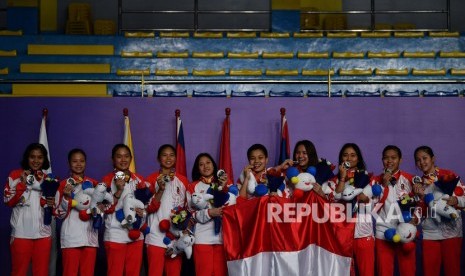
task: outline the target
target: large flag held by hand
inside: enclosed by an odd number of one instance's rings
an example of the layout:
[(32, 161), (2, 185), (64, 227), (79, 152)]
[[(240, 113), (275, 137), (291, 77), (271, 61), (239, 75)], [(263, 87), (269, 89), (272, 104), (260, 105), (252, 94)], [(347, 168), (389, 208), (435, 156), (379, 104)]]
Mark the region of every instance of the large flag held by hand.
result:
[(128, 115), (128, 109), (124, 107), (123, 111), (124, 119), (124, 126), (125, 126), (123, 143), (127, 146), (128, 146), (130, 150), (132, 155), (132, 159), (129, 167), (130, 171), (135, 173), (136, 172), (135, 161), (135, 155), (133, 147), (132, 138), (130, 127), (130, 121)]
[(281, 111), (281, 130), (280, 143), (280, 147), (279, 164), (290, 158), (290, 140), (287, 121), (286, 116), (285, 117), (286, 110), (285, 108), (281, 108), (280, 113)]
[(183, 131), (182, 122), (180, 116), (180, 111), (178, 108), (175, 112), (176, 118), (176, 172), (184, 176), (187, 176), (186, 164), (185, 147)]
[(354, 229), (354, 223), (322, 221), (313, 218), (324, 218), (324, 208), (332, 208), (325, 199), (313, 192), (308, 192), (304, 198), (303, 202), (308, 204), (297, 203), (285, 198), (270, 196), (257, 197), (235, 205), (223, 208), (223, 233), (224, 245), (229, 275), (267, 275), (312, 276), (341, 275), (349, 276), (351, 267)]
[(220, 148), (219, 169), (223, 169), (227, 173), (230, 180), (234, 180), (233, 173), (232, 160), (231, 156), (230, 143), (230, 121), (229, 123), (230, 108), (225, 108), (226, 117), (223, 122)]

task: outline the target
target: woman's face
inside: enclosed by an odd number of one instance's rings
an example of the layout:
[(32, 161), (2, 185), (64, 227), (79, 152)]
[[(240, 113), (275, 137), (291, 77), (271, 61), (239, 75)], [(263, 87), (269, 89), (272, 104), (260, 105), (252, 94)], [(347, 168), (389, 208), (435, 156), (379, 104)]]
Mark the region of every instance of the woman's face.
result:
[(299, 145), (296, 150), (295, 155), (294, 157), (297, 162), (298, 160), (298, 165), (301, 167), (308, 167), (309, 161), (308, 154), (306, 149), (304, 145)]
[(356, 152), (352, 147), (347, 147), (343, 152), (342, 157), (342, 161), (344, 162), (348, 161), (350, 164), (350, 168), (352, 169), (357, 168), (358, 161), (358, 156)]
[(430, 156), (427, 152), (423, 151), (418, 151), (416, 155), (415, 156), (415, 161), (417, 168), (423, 172), (425, 174), (431, 173), (434, 172), (435, 166), (434, 164), (435, 158)]
[(31, 170), (41, 170), (44, 162), (45, 157), (40, 149), (35, 149), (31, 151), (28, 158), (28, 164)]
[(212, 176), (214, 172), (214, 168), (212, 160), (208, 157), (206, 156), (202, 156), (199, 160), (198, 166), (199, 166), (200, 175), (204, 177), (210, 177)]
[(125, 171), (129, 170), (129, 168), (132, 158), (131, 154), (126, 148), (122, 147), (118, 149), (117, 149), (113, 157), (113, 162), (114, 168), (121, 171)]
[(168, 147), (162, 150), (158, 159), (159, 162), (161, 167), (165, 169), (171, 169), (174, 165), (175, 167), (176, 157), (175, 152), (170, 148)]
[(71, 157), (69, 161), (69, 166), (72, 174), (80, 175), (84, 174), (84, 173), (86, 166), (86, 160), (84, 155), (80, 152), (75, 152)]
[(395, 172), (399, 170), (399, 165), (400, 167), (401, 160), (397, 152), (397, 151), (390, 149), (392, 150), (387, 150), (384, 154), (382, 158), (384, 169), (388, 169), (392, 171), (390, 172)]
[(262, 171), (265, 170), (268, 160), (268, 158), (267, 158), (262, 150), (256, 149), (258, 150), (254, 150), (250, 153), (249, 160), (249, 165), (253, 166), (252, 167), (252, 170), (257, 173)]

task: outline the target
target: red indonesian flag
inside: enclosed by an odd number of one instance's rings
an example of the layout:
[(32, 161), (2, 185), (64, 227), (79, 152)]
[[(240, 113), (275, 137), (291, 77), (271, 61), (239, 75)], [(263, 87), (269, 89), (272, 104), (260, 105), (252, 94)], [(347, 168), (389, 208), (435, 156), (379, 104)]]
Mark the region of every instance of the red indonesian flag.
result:
[(184, 176), (187, 176), (186, 163), (185, 148), (183, 131), (182, 122), (180, 116), (180, 111), (176, 109), (176, 172)]
[(233, 170), (230, 146), (230, 124), (229, 120), (230, 110), (229, 108), (226, 108), (226, 117), (223, 122), (220, 148), (219, 169), (221, 169), (225, 170), (228, 175), (229, 179), (234, 179), (233, 174)]
[[(354, 231), (354, 223), (341, 222), (319, 221), (313, 217), (324, 218), (324, 208), (329, 209), (333, 208), (328, 202), (314, 193), (310, 192), (305, 194), (303, 203), (297, 203), (287, 199), (274, 196), (265, 196), (249, 200), (233, 206), (225, 207), (223, 211), (223, 236), (229, 274), (232, 275), (350, 275), (350, 271)], [(281, 213), (276, 211), (282, 209)], [(308, 207), (312, 210), (304, 209)]]

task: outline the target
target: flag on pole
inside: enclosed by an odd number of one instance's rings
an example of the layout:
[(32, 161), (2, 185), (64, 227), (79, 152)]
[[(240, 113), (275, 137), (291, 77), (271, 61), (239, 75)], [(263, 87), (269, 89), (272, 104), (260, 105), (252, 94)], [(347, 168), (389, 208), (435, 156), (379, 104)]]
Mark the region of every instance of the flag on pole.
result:
[[(52, 244), (50, 253), (49, 268), (49, 275), (52, 276), (56, 275), (57, 250), (56, 224), (55, 220), (53, 218), (50, 225), (51, 227), (51, 232)], [(52, 168), (51, 163), (50, 152), (48, 144), (48, 137), (46, 127), (46, 121), (48, 113), (48, 109), (43, 109), (43, 113), (40, 130), (39, 137), (39, 143), (43, 145), (46, 149), (48, 154), (48, 158), (50, 162), (50, 167), (46, 171), (47, 175), (48, 174), (52, 173)]]
[[(263, 196), (254, 198), (236, 205), (228, 206), (223, 209), (223, 239), (229, 275), (316, 275), (320, 276), (333, 275), (350, 275), (354, 229), (354, 223), (325, 221), (320, 219), (325, 217), (325, 212), (331, 213), (332, 206), (315, 193), (307, 193), (303, 201), (309, 204), (296, 203), (284, 198)], [(330, 211), (324, 211), (325, 207)]]
[(135, 155), (133, 147), (132, 138), (130, 127), (130, 121), (128, 115), (128, 110), (129, 109), (125, 108), (123, 110), (125, 130), (124, 131), (124, 138), (123, 143), (127, 146), (128, 146), (131, 152), (132, 156), (132, 158), (129, 169), (130, 171), (135, 173), (136, 172), (135, 161)]
[(287, 121), (285, 114), (286, 110), (285, 108), (281, 108), (280, 113), (281, 111), (281, 130), (280, 143), (280, 147), (279, 164), (290, 158), (290, 140)]
[(230, 145), (230, 121), (229, 123), (230, 108), (225, 108), (226, 117), (223, 122), (222, 129), (220, 149), (219, 168), (219, 169), (223, 169), (227, 173), (230, 180), (234, 180), (233, 173), (232, 160), (231, 156)]
[(184, 176), (187, 176), (186, 164), (185, 147), (183, 129), (182, 122), (180, 116), (180, 111), (178, 108), (175, 112), (176, 118), (176, 172)]
[(46, 119), (48, 114), (48, 110), (44, 108), (43, 113), (39, 136), (39, 143), (43, 145), (46, 149), (47, 150), (48, 156), (47, 156), (50, 162), (50, 167), (45, 171), (48, 173), (52, 173), (51, 161), (50, 157), (50, 153), (48, 144), (48, 140), (46, 128)]

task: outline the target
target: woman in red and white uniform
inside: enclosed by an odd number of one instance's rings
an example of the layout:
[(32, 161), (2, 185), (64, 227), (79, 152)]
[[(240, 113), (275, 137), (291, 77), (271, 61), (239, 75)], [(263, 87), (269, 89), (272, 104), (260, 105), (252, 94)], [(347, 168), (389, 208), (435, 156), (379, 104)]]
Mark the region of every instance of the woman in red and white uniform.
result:
[[(460, 260), (462, 245), (462, 218), (459, 210), (456, 219), (447, 219), (443, 218), (440, 222), (428, 212), (422, 211), (425, 218), (422, 222), (423, 236), (423, 272), (425, 276), (435, 276), (440, 275), (442, 266), (444, 274), (449, 276), (460, 275)], [(414, 155), (416, 166), (423, 172), (422, 183), (414, 184), (414, 190), (423, 199), (425, 199), (425, 195), (430, 194), (434, 195), (434, 200), (443, 200), (453, 208), (465, 208), (465, 198), (464, 193), (465, 187), (454, 172), (436, 167), (435, 164), (436, 159), (432, 149), (427, 146), (420, 146), (415, 150)], [(456, 187), (448, 199), (440, 198), (444, 196), (446, 187), (440, 188), (447, 182), (453, 181), (458, 181)]]
[(5, 204), (12, 208), (12, 212), (10, 222), (12, 230), (11, 234), (10, 245), (12, 264), (12, 271), (11, 275), (18, 276), (27, 275), (29, 266), (32, 262), (32, 272), (34, 276), (48, 276), (51, 245), (51, 229), (50, 225), (44, 225), (44, 206), (48, 204), (51, 208), (54, 204), (45, 200), (42, 196), (40, 185), (44, 180), (45, 172), (50, 166), (47, 150), (42, 144), (36, 143), (31, 143), (26, 149), (23, 155), (21, 163), (21, 169), (14, 170), (10, 173), (4, 189), (4, 200)]
[(182, 263), (182, 256), (178, 255), (176, 257), (166, 256), (166, 246), (163, 241), (166, 234), (161, 231), (159, 225), (161, 220), (170, 220), (170, 215), (172, 210), (178, 207), (186, 208), (186, 194), (188, 187), (188, 179), (183, 175), (178, 174), (175, 170), (176, 158), (176, 150), (172, 145), (166, 144), (158, 148), (157, 159), (160, 165), (160, 170), (152, 174), (146, 178), (150, 189), (154, 194), (149, 203), (147, 208), (148, 218), (147, 218), (150, 231), (146, 236), (147, 251), (149, 271), (149, 275), (154, 276), (160, 276), (164, 274), (170, 276), (180, 275)]
[[(128, 146), (124, 144), (116, 144), (112, 150), (112, 158), (114, 171), (104, 176), (103, 181), (110, 189), (113, 196), (114, 203), (106, 211), (104, 240), (107, 259), (107, 275), (139, 275), (142, 262), (143, 248), (143, 237), (142, 232), (137, 240), (133, 240), (128, 235), (128, 229), (122, 226), (121, 222), (117, 218), (115, 211), (123, 208), (123, 203), (124, 197), (128, 194), (134, 194), (135, 189), (142, 189), (146, 187), (144, 180), (141, 176), (129, 170), (132, 159), (132, 154)], [(140, 208), (135, 208), (136, 214), (141, 217), (145, 217), (145, 210)], [(119, 177), (121, 172), (124, 173), (124, 177)]]
[[(393, 145), (389, 145), (384, 148), (382, 153), (383, 173), (372, 178), (372, 184), (377, 183), (383, 186), (383, 192), (378, 202), (380, 209), (377, 214), (379, 218), (376, 223), (375, 245), (376, 255), (376, 271), (379, 276), (394, 276), (394, 267), (395, 257), (396, 255), (399, 266), (399, 272), (401, 276), (415, 275), (416, 268), (415, 241), (412, 241), (405, 244), (393, 242), (385, 239), (385, 230), (392, 228), (397, 228), (398, 220), (389, 218), (388, 214), (393, 214), (393, 208), (400, 200), (408, 198), (414, 198), (412, 179), (412, 175), (399, 169), (402, 161), (402, 153), (399, 147)], [(414, 217), (410, 223), (417, 225), (419, 222), (419, 218)]]
[[(193, 216), (196, 221), (195, 230), (195, 243), (193, 248), (195, 268), (197, 275), (202, 275), (227, 276), (227, 268), (225, 254), (223, 247), (223, 242), (222, 231), (215, 235), (215, 227), (213, 218), (222, 216), (223, 210), (221, 206), (216, 208), (210, 203), (208, 203), (208, 208), (200, 210), (194, 210)], [(206, 153), (200, 153), (195, 160), (192, 171), (192, 181), (187, 196), (189, 203), (192, 197), (192, 194), (197, 193), (204, 195), (208, 194), (208, 189), (215, 185), (227, 190), (228, 175), (225, 173), (218, 178), (217, 175), (218, 169), (216, 164), (210, 154)]]
[[(355, 270), (354, 264), (358, 271), (360, 276), (369, 276), (374, 275), (375, 255), (375, 244), (372, 217), (371, 213), (372, 199), (363, 193), (360, 193), (352, 202), (348, 202), (347, 208), (351, 208), (356, 218), (354, 235), (353, 250), (355, 262), (351, 268), (353, 274)], [(339, 153), (339, 173), (327, 183), (335, 191), (328, 197), (332, 201), (339, 201), (344, 202), (343, 193), (346, 185), (351, 185), (357, 188), (367, 189), (371, 191), (370, 184), (370, 179), (366, 171), (366, 166), (360, 149), (357, 144), (351, 143), (346, 143), (341, 149)]]
[[(240, 186), (239, 195), (237, 199), (237, 203), (254, 197), (255, 196), (248, 191), (249, 179), (253, 176), (257, 184), (263, 184), (267, 185), (268, 181), (267, 174), (272, 172), (268, 170), (272, 170), (273, 174), (281, 174), (281, 170), (283, 167), (283, 165), (267, 169), (268, 157), (268, 152), (265, 146), (261, 144), (253, 144), (247, 151), (247, 156), (249, 164), (244, 168), (238, 181), (238, 186)], [(267, 191), (271, 195), (277, 195), (282, 197), (289, 198), (290, 194), (289, 190), (286, 185), (283, 190), (271, 191)]]
[(60, 238), (62, 251), (63, 273), (64, 276), (80, 275), (83, 276), (90, 276), (94, 275), (94, 270), (97, 250), (98, 246), (98, 229), (93, 229), (92, 220), (82, 220), (79, 215), (79, 210), (72, 207), (72, 195), (82, 192), (82, 183), (87, 181), (91, 182), (93, 186), (97, 185), (97, 181), (85, 175), (86, 163), (86, 153), (81, 149), (76, 149), (71, 150), (68, 154), (68, 162), (71, 174), (69, 178), (61, 180), (57, 195), (58, 200), (56, 212), (58, 218), (63, 219)]

